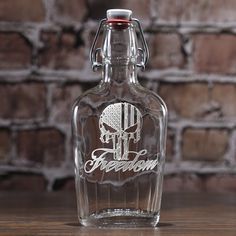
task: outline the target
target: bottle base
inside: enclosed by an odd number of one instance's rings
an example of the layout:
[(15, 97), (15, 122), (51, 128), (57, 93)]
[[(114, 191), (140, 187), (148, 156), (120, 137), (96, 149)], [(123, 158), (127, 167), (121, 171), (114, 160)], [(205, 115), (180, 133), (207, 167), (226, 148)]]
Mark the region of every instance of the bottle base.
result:
[(108, 209), (91, 215), (85, 219), (79, 219), (81, 224), (81, 225), (85, 226), (100, 227), (123, 227), (127, 228), (138, 227), (154, 227), (158, 224), (160, 217), (159, 212), (153, 213), (152, 213), (145, 211), (136, 210), (130, 209)]

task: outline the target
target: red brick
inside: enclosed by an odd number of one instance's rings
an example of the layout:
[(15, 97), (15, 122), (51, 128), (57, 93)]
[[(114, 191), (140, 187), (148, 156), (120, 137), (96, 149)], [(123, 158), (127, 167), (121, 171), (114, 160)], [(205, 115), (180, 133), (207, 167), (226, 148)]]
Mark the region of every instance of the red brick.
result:
[(200, 35), (194, 36), (193, 41), (193, 58), (194, 68), (197, 72), (208, 73), (232, 74), (236, 73), (236, 46), (235, 42), (236, 40), (236, 36), (223, 34), (219, 35), (210, 34), (208, 35)]
[(102, 19), (106, 17), (106, 10), (110, 8), (117, 8), (118, 4), (119, 6), (120, 0), (119, 2), (114, 0), (107, 1), (99, 0), (88, 0), (88, 14), (89, 18), (95, 19), (98, 20)]
[(41, 166), (43, 165), (49, 167), (54, 167), (59, 166), (63, 163), (65, 153), (64, 142), (64, 137), (62, 133), (52, 128), (50, 129), (46, 129), (30, 130), (20, 131), (17, 137), (17, 142), (18, 160), (24, 164), (28, 166)]
[(31, 47), (27, 41), (19, 34), (15, 33), (0, 33), (0, 69), (22, 69), (27, 68), (30, 66), (31, 62)]
[(198, 120), (202, 119), (215, 121), (218, 120), (222, 120), (235, 119), (236, 115), (236, 108), (235, 104), (236, 98), (236, 85), (232, 84), (226, 84), (216, 83), (209, 87), (204, 83), (179, 83), (175, 84), (167, 83), (160, 83), (159, 93), (166, 103), (169, 111), (170, 119), (179, 118), (189, 118)]
[(9, 157), (11, 148), (11, 139), (10, 132), (8, 130), (2, 129), (0, 131), (0, 162), (5, 160)]
[(0, 189), (3, 191), (29, 191), (38, 192), (45, 191), (46, 189), (46, 182), (42, 175), (24, 174), (10, 174), (7, 176), (1, 176), (0, 179)]
[(86, 2), (85, 0), (69, 0), (71, 1), (65, 0), (56, 0), (55, 3), (55, 10), (54, 8), (55, 14), (53, 19), (57, 22), (65, 24), (70, 24), (74, 22), (82, 22), (85, 17), (87, 13)]
[(71, 114), (72, 106), (76, 99), (81, 95), (82, 89), (80, 85), (76, 84), (71, 84), (73, 85), (62, 86), (58, 86), (54, 89), (52, 97), (52, 102), (51, 117), (58, 122), (65, 122), (69, 123), (71, 118)]
[(199, 192), (203, 191), (204, 185), (204, 184), (201, 178), (195, 175), (191, 174), (183, 174), (181, 175), (174, 175), (166, 176), (164, 177), (163, 190), (165, 192)]
[(1, 0), (0, 3), (0, 21), (14, 21), (18, 22), (27, 21), (32, 21), (36, 22), (43, 21), (45, 17), (45, 11), (44, 6), (42, 0), (34, 0), (32, 5), (32, 0)]
[(65, 33), (59, 34), (51, 32), (43, 32), (41, 36), (41, 40), (44, 44), (44, 48), (39, 56), (39, 64), (40, 66), (52, 69), (81, 69), (85, 66), (85, 62), (88, 58), (88, 56), (83, 45), (83, 42), (78, 42), (78, 39), (75, 34), (71, 33)]
[(179, 176), (173, 175), (174, 176), (170, 175), (172, 176), (164, 176), (163, 187), (163, 192), (175, 192), (182, 191), (183, 182), (181, 178)]
[(137, 18), (142, 21), (145, 20), (149, 20), (150, 18), (150, 8), (151, 8), (150, 4), (151, 0), (138, 0), (140, 1), (134, 0), (123, 0), (119, 1), (113, 0), (108, 1), (98, 0), (89, 0), (88, 3), (89, 14), (88, 14), (90, 18), (95, 19), (102, 19), (106, 17), (106, 10), (108, 9), (117, 8), (128, 9), (132, 10), (133, 14), (133, 17)]
[(223, 174), (219, 175), (212, 175), (206, 178), (205, 184), (206, 190), (206, 191), (213, 192), (236, 192), (236, 175), (232, 175)]
[(192, 174), (180, 174), (176, 175), (168, 175), (164, 177), (163, 190), (165, 192), (214, 192), (214, 193), (218, 192), (222, 193), (229, 192), (235, 192), (236, 190), (236, 175), (225, 174), (211, 175), (207, 175), (199, 176)]
[(68, 191), (75, 192), (75, 179), (73, 178), (65, 178), (67, 179), (57, 180), (56, 182), (53, 188), (55, 189), (53, 190)]
[(137, 18), (141, 21), (145, 20), (149, 20), (150, 18), (151, 6), (151, 0), (138, 0), (140, 1), (134, 0), (123, 0), (122, 3), (121, 7), (125, 9), (129, 9), (132, 10), (133, 14), (133, 17)]
[(171, 0), (157, 0), (156, 7), (157, 14), (160, 21), (165, 21), (174, 23), (185, 22), (197, 22), (204, 23), (235, 22), (236, 18), (235, 12), (236, 2), (233, 0), (226, 0), (228, 1), (220, 0), (200, 0), (196, 1), (190, 0), (175, 1)]
[(159, 92), (160, 95), (166, 103), (168, 108), (170, 117), (173, 118), (183, 117), (188, 118), (193, 118), (198, 119), (204, 117), (205, 107), (209, 105), (208, 86), (203, 83), (188, 83), (172, 84), (164, 83), (160, 85)]
[(236, 85), (232, 84), (215, 84), (212, 89), (211, 94), (211, 98), (218, 108), (219, 117), (232, 119), (234, 120), (236, 116)]
[(162, 69), (170, 67), (183, 68), (185, 64), (185, 60), (181, 47), (181, 40), (178, 34), (171, 34), (159, 33), (154, 35), (150, 35), (150, 36), (148, 40), (148, 44), (150, 53), (150, 57), (148, 65), (148, 68), (157, 69)]
[(14, 84), (0, 85), (0, 92), (1, 96), (0, 105), (1, 106), (0, 113), (0, 117), (4, 119), (25, 119), (38, 118), (42, 119), (45, 117), (46, 107), (46, 103), (45, 99), (46, 93), (46, 89), (44, 85), (36, 83), (30, 83), (28, 84)]
[(228, 142), (229, 136), (228, 131), (223, 129), (193, 129), (189, 128), (185, 130), (184, 129), (183, 138), (183, 148), (182, 146), (183, 158), (184, 160), (203, 161), (218, 161), (223, 160), (223, 158), (228, 146)]

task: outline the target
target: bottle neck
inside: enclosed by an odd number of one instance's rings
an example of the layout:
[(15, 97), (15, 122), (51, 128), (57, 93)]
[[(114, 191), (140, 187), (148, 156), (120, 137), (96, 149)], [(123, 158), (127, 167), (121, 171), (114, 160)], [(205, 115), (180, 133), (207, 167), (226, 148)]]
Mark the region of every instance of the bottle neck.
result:
[(108, 64), (105, 64), (103, 68), (103, 82), (110, 83), (114, 83), (118, 84), (125, 83), (138, 83), (137, 78), (137, 69), (135, 64), (130, 63), (127, 65)]
[(138, 54), (136, 34), (132, 24), (119, 25), (109, 24), (105, 28), (105, 36), (103, 40), (102, 54), (103, 60), (103, 81), (106, 82), (127, 83), (137, 83), (137, 60)]

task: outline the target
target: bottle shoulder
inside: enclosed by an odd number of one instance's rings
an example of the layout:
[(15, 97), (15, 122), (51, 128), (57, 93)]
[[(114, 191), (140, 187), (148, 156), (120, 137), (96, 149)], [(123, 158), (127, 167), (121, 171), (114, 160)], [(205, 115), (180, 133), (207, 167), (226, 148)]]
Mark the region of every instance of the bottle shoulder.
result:
[(132, 104), (140, 109), (144, 113), (148, 112), (149, 113), (162, 113), (163, 115), (167, 115), (167, 109), (165, 103), (159, 95), (152, 91), (147, 89), (139, 84), (129, 84), (113, 86), (107, 83), (100, 83), (99, 85), (87, 91), (79, 97), (77, 99), (74, 104), (73, 109), (73, 113), (75, 110), (81, 114), (86, 114), (88, 115), (94, 113), (99, 112), (99, 110), (103, 110), (107, 105), (115, 103), (128, 103)]
[(146, 106), (147, 107), (152, 110), (163, 110), (166, 114), (167, 110), (167, 107), (163, 99), (155, 92), (144, 87), (140, 85), (135, 88), (137, 90), (141, 97), (140, 97), (143, 102)]
[(84, 103), (86, 104), (86, 103), (90, 104), (94, 101), (97, 101), (101, 96), (103, 92), (104, 88), (103, 88), (99, 85), (96, 86), (86, 91), (76, 98), (76, 99), (73, 104), (73, 109), (74, 111), (75, 107), (77, 107)]

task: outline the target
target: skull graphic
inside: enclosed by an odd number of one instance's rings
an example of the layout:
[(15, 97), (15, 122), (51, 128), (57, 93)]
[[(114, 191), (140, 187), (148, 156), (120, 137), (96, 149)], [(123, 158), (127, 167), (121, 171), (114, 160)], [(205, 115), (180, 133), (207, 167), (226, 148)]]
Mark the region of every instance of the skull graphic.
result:
[(106, 107), (103, 111), (100, 117), (99, 122), (99, 127), (101, 132), (100, 139), (103, 143), (108, 143), (112, 142), (113, 146), (113, 156), (115, 160), (128, 160), (129, 144), (131, 139), (136, 144), (140, 139), (140, 132), (142, 123), (142, 119), (140, 111), (134, 106), (128, 103), (122, 102), (113, 104)]

